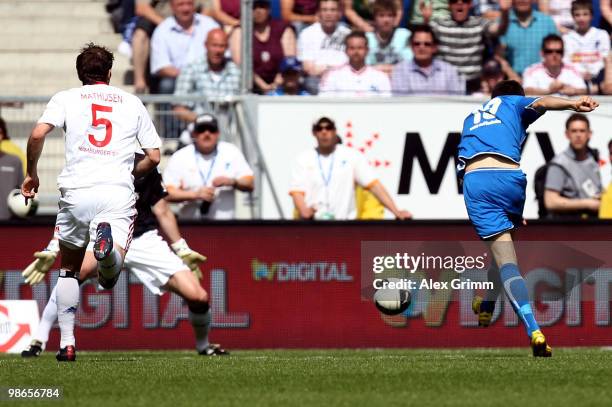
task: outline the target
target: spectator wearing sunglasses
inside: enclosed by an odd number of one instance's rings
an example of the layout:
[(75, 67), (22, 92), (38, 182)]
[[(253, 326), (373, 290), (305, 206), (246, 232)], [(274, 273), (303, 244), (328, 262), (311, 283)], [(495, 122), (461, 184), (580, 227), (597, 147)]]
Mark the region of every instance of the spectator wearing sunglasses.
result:
[(522, 75), (524, 71), (528, 66), (538, 62), (540, 60), (539, 51), (539, 45), (544, 38), (550, 34), (558, 34), (556, 26), (552, 18), (546, 14), (533, 10), (532, 4), (532, 0), (513, 0), (513, 8), (509, 16), (509, 25), (507, 31), (500, 39), (500, 45), (497, 51), (498, 55), (505, 57), (508, 61), (513, 69), (517, 74)]
[(583, 95), (587, 93), (586, 85), (580, 73), (574, 66), (563, 62), (564, 48), (564, 44), (562, 38), (555, 34), (551, 34), (543, 39), (541, 49), (542, 62), (529, 66), (525, 71), (523, 78), (523, 84), (526, 94), (533, 95), (540, 95), (559, 94), (571, 96), (576, 95)]
[(429, 23), (438, 39), (438, 56), (443, 60), (455, 66), (466, 79), (467, 94), (470, 94), (480, 89), (480, 78), (483, 60), (483, 55), (486, 43), (490, 43), (500, 35), (504, 34), (508, 26), (508, 17), (512, 0), (499, 0), (501, 15), (498, 23), (480, 17), (470, 16), (470, 10), (472, 6), (472, 0), (447, 0), (450, 12), (450, 17), (441, 19), (432, 17), (433, 8), (431, 4), (421, 0), (421, 9), (425, 24)]
[(410, 44), (414, 55), (412, 59), (403, 61), (394, 66), (391, 75), (391, 86), (393, 95), (397, 96), (414, 94), (429, 95), (460, 95), (465, 94), (465, 81), (458, 72), (456, 67), (440, 59), (434, 57), (437, 50), (437, 40), (432, 28), (426, 25), (415, 25), (410, 40)]
[(248, 192), (252, 191), (254, 187), (254, 181), (253, 172), (241, 151), (231, 143), (219, 141), (220, 132), (217, 118), (211, 114), (206, 113), (197, 117), (193, 123), (192, 137), (193, 143), (178, 150), (171, 157), (163, 173), (164, 182), (168, 193), (167, 200), (171, 202), (182, 202), (178, 218), (185, 219), (233, 219), (235, 214), (236, 190)]
[(364, 155), (340, 144), (334, 121), (326, 117), (322, 117), (313, 124), (312, 133), (318, 145), (301, 153), (297, 158), (292, 170), (290, 186), (290, 194), (300, 219), (335, 220), (354, 220), (357, 216), (355, 193), (355, 185), (359, 185), (368, 190), (398, 219), (408, 219), (412, 216), (410, 212), (398, 209), (390, 195), (374, 174)]

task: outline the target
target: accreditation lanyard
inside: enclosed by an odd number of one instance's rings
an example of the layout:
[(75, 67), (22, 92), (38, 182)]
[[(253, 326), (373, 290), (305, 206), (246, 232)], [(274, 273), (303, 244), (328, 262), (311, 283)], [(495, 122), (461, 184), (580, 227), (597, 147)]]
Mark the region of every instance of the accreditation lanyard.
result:
[(331, 181), (333, 172), (335, 157), (335, 152), (331, 154), (329, 168), (326, 175), (324, 171), (323, 166), (321, 160), (321, 155), (317, 151), (318, 164), (321, 176), (322, 177), (325, 189), (325, 197), (326, 201), (325, 203), (327, 212), (331, 210), (329, 206), (329, 185)]
[(208, 186), (208, 179), (209, 181), (214, 166), (216, 161), (217, 155), (217, 151), (215, 151), (214, 156), (206, 174), (204, 174), (200, 165), (200, 162), (206, 162), (203, 158), (201, 153), (199, 153), (196, 149), (195, 154), (196, 162), (198, 170), (198, 171), (203, 182), (203, 186)]

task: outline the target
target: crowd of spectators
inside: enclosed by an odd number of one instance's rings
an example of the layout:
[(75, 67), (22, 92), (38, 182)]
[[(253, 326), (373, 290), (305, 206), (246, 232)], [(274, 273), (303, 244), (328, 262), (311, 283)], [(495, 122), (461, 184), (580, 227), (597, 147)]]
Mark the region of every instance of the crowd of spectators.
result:
[[(505, 78), (520, 81), (529, 95), (558, 95), (612, 94), (612, 58), (610, 52), (612, 9), (610, 0), (600, 0), (601, 18), (596, 22), (593, 2), (588, 0), (371, 0), (267, 0), (253, 0), (252, 5), (252, 92), (263, 95), (320, 95), (326, 97), (437, 95), (471, 95), (487, 98), (496, 84)], [(239, 94), (242, 63), (241, 1), (235, 0), (136, 0), (135, 16), (131, 43), (136, 92), (174, 94), (178, 101), (168, 109), (166, 120), (178, 120), (180, 125), (161, 122), (166, 138), (175, 136), (164, 131), (164, 126), (179, 127), (206, 119), (208, 103), (194, 103), (190, 97), (219, 98)], [(248, 191), (252, 188), (251, 174), (243, 159), (228, 144), (214, 150), (226, 155), (238, 172), (209, 176), (218, 157), (203, 150), (207, 145), (217, 145), (219, 123), (215, 117), (212, 123), (204, 123), (186, 130), (195, 143), (174, 154), (166, 174), (172, 200), (189, 202), (182, 208), (192, 216), (213, 217), (233, 210), (233, 189)], [(603, 186), (596, 176), (597, 164), (588, 151), (590, 128), (585, 116), (575, 115), (567, 123), (568, 149), (554, 158), (547, 174), (542, 205), (551, 216), (571, 216), (597, 213)], [(318, 217), (353, 218), (353, 184), (368, 184), (371, 177), (351, 180), (341, 204), (318, 211)], [(313, 205), (323, 207), (318, 196), (304, 195), (300, 185), (312, 177), (297, 177), (293, 177), (293, 196), (299, 217), (313, 217)], [(200, 176), (190, 181), (177, 171), (193, 156), (198, 150), (204, 161), (191, 163), (200, 169)], [(312, 128), (320, 146), (322, 134), (334, 130), (333, 120), (324, 118)], [(218, 203), (219, 190), (227, 197), (222, 209), (200, 203)], [(567, 175), (577, 173), (579, 168), (590, 176), (577, 180)], [(383, 199), (390, 210), (399, 213), (393, 202)], [(186, 189), (172, 187), (176, 184), (191, 186)], [(382, 189), (376, 198), (386, 198)], [(328, 185), (319, 185), (322, 192)]]
[[(609, 67), (611, 7), (607, 0), (600, 3), (601, 17), (595, 22), (593, 3), (588, 0), (415, 0), (409, 3), (398, 0), (276, 0), (254, 0), (253, 9), (253, 93), (272, 95), (404, 95), (433, 94), (486, 96), (497, 81), (504, 79), (520, 80), (531, 94), (608, 94), (612, 92), (612, 71)], [(214, 97), (237, 94), (241, 60), (240, 0), (137, 0), (135, 8), (136, 19), (131, 40), (136, 92)], [(192, 105), (173, 107), (183, 120), (191, 121), (201, 112)], [(206, 56), (215, 46), (214, 56)], [(188, 115), (183, 108), (191, 109)]]

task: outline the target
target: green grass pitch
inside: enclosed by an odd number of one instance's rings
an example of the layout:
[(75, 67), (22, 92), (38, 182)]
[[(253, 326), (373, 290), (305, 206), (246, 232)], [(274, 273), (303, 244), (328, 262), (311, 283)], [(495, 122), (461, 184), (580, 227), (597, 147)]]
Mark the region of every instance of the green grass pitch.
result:
[(35, 360), (24, 360), (17, 356), (0, 356), (0, 387), (29, 387), (62, 386), (64, 400), (49, 402), (16, 401), (0, 403), (7, 406), (36, 405), (103, 407), (116, 406), (303, 406), (507, 406), (612, 406), (612, 351), (591, 348), (569, 349), (554, 349), (553, 359), (533, 359), (528, 348), (518, 349), (435, 350), (299, 350), (235, 351), (230, 357), (204, 358), (187, 351), (169, 352), (80, 352), (76, 363), (56, 363), (52, 351)]

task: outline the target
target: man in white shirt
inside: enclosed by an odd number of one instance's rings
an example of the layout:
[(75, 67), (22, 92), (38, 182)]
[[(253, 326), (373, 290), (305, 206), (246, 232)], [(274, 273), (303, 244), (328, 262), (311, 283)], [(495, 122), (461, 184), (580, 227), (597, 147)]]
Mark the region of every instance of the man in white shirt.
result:
[[(594, 87), (603, 81), (604, 61), (610, 50), (610, 37), (606, 31), (591, 26), (593, 15), (593, 8), (591, 0), (577, 0), (573, 2), (571, 7), (573, 19), (575, 23), (575, 30), (570, 31), (563, 36), (565, 51), (565, 55), (564, 62), (573, 64), (586, 81), (588, 85)], [(591, 93), (595, 93), (592, 88)]]
[(586, 85), (582, 77), (576, 69), (570, 64), (563, 63), (564, 46), (562, 38), (555, 34), (550, 34), (543, 39), (541, 48), (542, 62), (529, 66), (525, 71), (523, 75), (523, 84), (526, 94), (531, 95), (540, 95), (559, 94), (571, 96), (574, 95), (583, 95), (587, 93)]
[(240, 150), (235, 146), (227, 142), (219, 141), (219, 129), (217, 119), (211, 114), (206, 113), (196, 118), (192, 132), (193, 144), (184, 147), (173, 154), (163, 174), (163, 178), (168, 194), (167, 200), (173, 202), (184, 202), (178, 216), (183, 219), (233, 219), (235, 210), (235, 190), (249, 192), (254, 189), (254, 181), (253, 172)]
[[(205, 55), (204, 42), (209, 32), (219, 26), (211, 17), (197, 13), (195, 7), (194, 0), (170, 0), (173, 15), (165, 19), (156, 27), (151, 39), (150, 71), (153, 76), (151, 89), (154, 94), (173, 94), (175, 90), (177, 79), (182, 70), (192, 61), (202, 59)], [(181, 123), (171, 114), (172, 106), (166, 103), (162, 103), (156, 108), (160, 113), (158, 120), (161, 134), (165, 137), (176, 137), (180, 134)]]
[(391, 86), (389, 78), (385, 73), (372, 67), (366, 65), (365, 60), (368, 53), (368, 43), (366, 35), (362, 32), (358, 31), (353, 31), (345, 38), (346, 53), (349, 63), (330, 70), (325, 73), (321, 82), (320, 91), (320, 95), (341, 96), (351, 97), (352, 96), (391, 96)]
[[(58, 319), (61, 333), (60, 350), (56, 356), (58, 361), (75, 361), (74, 319), (79, 303), (79, 291), (78, 276), (90, 235), (96, 236), (93, 252), (98, 264), (98, 278), (101, 285), (112, 287), (116, 281), (132, 236), (135, 211), (134, 174), (143, 175), (159, 164), (161, 141), (142, 102), (136, 97), (109, 85), (114, 56), (105, 48), (90, 43), (77, 58), (76, 64), (78, 76), (84, 86), (59, 92), (53, 96), (31, 134), (27, 149), (27, 175), (22, 185), (22, 193), (26, 199), (34, 198), (39, 186), (37, 164), (42, 152), (45, 137), (56, 127), (65, 129), (65, 166), (57, 180), (61, 195), (56, 223), (61, 255), (61, 267), (57, 287)], [(146, 155), (135, 167), (133, 157), (138, 143)]]
[(151, 57), (150, 68), (151, 74), (157, 76), (159, 83), (155, 93), (172, 94), (174, 90), (174, 84), (182, 68), (191, 61), (199, 59), (204, 56), (205, 52), (203, 45), (209, 31), (220, 27), (212, 18), (197, 13), (195, 7), (194, 0), (170, 0), (173, 15), (163, 20), (154, 31), (151, 41)]
[(412, 216), (409, 211), (399, 210), (385, 188), (374, 175), (372, 170), (365, 158), (358, 152), (338, 144), (339, 139), (336, 132), (335, 123), (327, 117), (322, 117), (313, 126), (313, 134), (317, 141), (317, 147), (303, 152), (297, 158), (292, 170), (290, 189), (290, 194), (301, 219), (340, 220), (351, 220), (356, 219), (355, 191), (355, 183), (367, 189), (389, 210), (399, 219), (408, 219)]
[(300, 33), (297, 46), (298, 59), (302, 61), (306, 79), (305, 87), (312, 94), (317, 94), (320, 77), (330, 68), (342, 65), (347, 62), (347, 57), (344, 51), (344, 40), (351, 30), (340, 24), (341, 15), (339, 0), (323, 0), (318, 3), (318, 21), (305, 29)]

